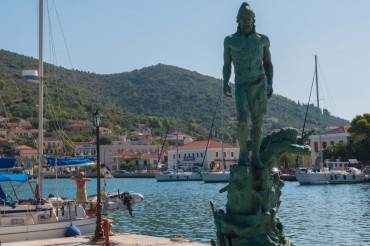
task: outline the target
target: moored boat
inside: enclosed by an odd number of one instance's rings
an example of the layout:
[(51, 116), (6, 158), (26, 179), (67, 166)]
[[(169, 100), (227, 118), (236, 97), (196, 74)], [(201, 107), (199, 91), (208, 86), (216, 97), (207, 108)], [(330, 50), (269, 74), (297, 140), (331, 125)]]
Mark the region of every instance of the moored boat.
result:
[[(87, 234), (92, 232), (95, 228), (96, 216), (88, 216), (82, 206), (78, 206), (71, 200), (62, 202), (58, 205), (54, 205), (49, 201), (40, 197), (24, 199), (19, 199), (14, 188), (12, 192), (6, 193), (0, 185), (0, 242), (4, 243), (9, 242), (15, 242), (27, 240), (33, 240), (60, 237), (65, 237), (68, 230), (72, 224), (76, 229), (76, 234)], [(24, 183), (28, 182), (28, 176), (25, 174), (0, 174), (0, 182), (13, 182)], [(33, 189), (31, 183), (29, 188)]]
[(361, 183), (365, 182), (365, 176), (362, 172), (355, 168), (350, 168), (346, 170), (331, 170), (317, 171), (315, 172), (311, 170), (307, 170), (307, 172), (297, 172), (295, 175), (298, 182), (302, 185), (328, 184), (346, 184)]
[(222, 171), (206, 172), (202, 173), (203, 181), (206, 183), (210, 183), (225, 182), (229, 182), (230, 172), (231, 171), (223, 170)]
[(155, 177), (158, 182), (162, 182), (179, 181), (201, 181), (202, 179), (202, 174), (198, 172), (179, 172), (167, 171), (169, 172), (164, 172), (155, 174)]

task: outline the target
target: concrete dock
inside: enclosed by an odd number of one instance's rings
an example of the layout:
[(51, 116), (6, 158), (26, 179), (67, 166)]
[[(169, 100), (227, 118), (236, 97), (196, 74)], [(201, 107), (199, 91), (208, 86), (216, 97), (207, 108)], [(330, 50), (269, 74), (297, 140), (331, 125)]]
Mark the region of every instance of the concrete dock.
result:
[[(150, 236), (127, 233), (123, 233), (108, 237), (110, 240), (110, 245), (115, 246), (115, 245), (126, 246), (172, 246), (176, 245), (189, 246), (200, 246), (211, 245), (209, 244), (199, 243), (188, 240), (181, 237), (169, 238), (156, 237)], [(0, 243), (1, 246), (38, 246), (61, 245), (67, 245), (71, 246), (84, 245), (105, 245), (104, 241), (98, 242), (91, 242), (92, 236), (84, 236), (63, 238), (47, 239), (43, 240), (27, 241), (8, 243)]]

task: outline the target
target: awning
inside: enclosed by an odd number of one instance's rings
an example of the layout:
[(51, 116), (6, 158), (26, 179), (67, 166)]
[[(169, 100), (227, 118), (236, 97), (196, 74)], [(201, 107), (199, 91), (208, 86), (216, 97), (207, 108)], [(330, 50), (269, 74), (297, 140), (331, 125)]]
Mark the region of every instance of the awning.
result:
[(28, 175), (23, 173), (19, 174), (0, 174), (0, 182), (11, 181), (20, 182), (24, 182), (28, 180)]
[[(57, 166), (60, 167), (66, 167), (85, 166), (96, 165), (95, 159), (93, 158), (58, 158), (57, 161)], [(48, 166), (55, 166), (55, 158), (53, 157), (47, 157), (47, 162)]]

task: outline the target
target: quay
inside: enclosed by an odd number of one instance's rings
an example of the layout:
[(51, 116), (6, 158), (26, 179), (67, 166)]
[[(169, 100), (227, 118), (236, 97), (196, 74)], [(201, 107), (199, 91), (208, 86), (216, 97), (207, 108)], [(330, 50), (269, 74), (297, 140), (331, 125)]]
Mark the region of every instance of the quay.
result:
[[(155, 174), (153, 173), (134, 173), (130, 174), (122, 173), (114, 173), (112, 174), (114, 178), (155, 178)], [(79, 174), (78, 173), (75, 173), (71, 174), (58, 174), (58, 178), (62, 179), (67, 178), (68, 180), (71, 176), (75, 176)], [(55, 174), (44, 174), (43, 178), (46, 179), (55, 179)], [(86, 173), (86, 177), (91, 178), (96, 178), (96, 174), (94, 173)], [(28, 177), (36, 179), (37, 177), (37, 175), (31, 175)]]
[[(139, 173), (133, 174), (135, 173), (130, 174), (122, 173), (113, 173), (114, 178), (155, 178), (155, 174), (153, 173)], [(297, 181), (296, 177), (293, 175), (283, 175), (279, 177), (284, 181)], [(65, 178), (70, 178), (71, 176), (75, 176), (79, 174), (60, 174), (59, 173), (58, 178), (62, 179)], [(44, 175), (43, 179), (55, 179), (55, 175)], [(94, 174), (88, 173), (87, 172), (86, 177), (92, 178), (96, 178), (96, 175)], [(30, 178), (37, 178), (37, 176), (34, 176), (30, 175)]]
[[(136, 234), (126, 233), (121, 233), (116, 235), (109, 237), (110, 245), (129, 246), (172, 246), (176, 245), (191, 246), (204, 246), (209, 244), (200, 243), (191, 241), (186, 239), (182, 237), (168, 238), (149, 236)], [(94, 242), (91, 241), (92, 235), (88, 236), (84, 236), (72, 237), (49, 239), (31, 241), (27, 241), (8, 243), (1, 243), (1, 246), (40, 246), (63, 245), (67, 246), (86, 245), (106, 245), (104, 241)]]

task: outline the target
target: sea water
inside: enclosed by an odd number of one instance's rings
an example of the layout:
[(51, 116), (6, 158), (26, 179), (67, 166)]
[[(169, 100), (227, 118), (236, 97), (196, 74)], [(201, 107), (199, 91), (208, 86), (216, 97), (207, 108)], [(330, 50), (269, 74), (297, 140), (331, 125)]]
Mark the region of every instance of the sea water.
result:
[[(142, 194), (145, 198), (143, 202), (133, 206), (135, 217), (131, 218), (127, 211), (111, 212), (107, 216), (113, 220), (113, 232), (126, 232), (171, 238), (177, 236), (181, 236), (194, 241), (209, 243), (210, 239), (216, 239), (213, 217), (209, 201), (215, 201), (217, 208), (225, 209), (226, 199), (226, 194), (217, 192), (227, 184), (223, 183), (206, 184), (201, 181), (179, 182), (158, 182), (154, 179), (115, 178), (106, 181), (106, 191), (134, 191)], [(294, 245), (370, 245), (370, 184), (321, 185), (313, 186), (302, 186), (297, 182), (285, 182), (285, 186), (282, 191), (281, 204), (278, 216), (283, 224), (285, 234)], [(50, 194), (73, 198), (75, 194), (75, 182), (68, 179), (45, 179), (43, 189), (45, 197)], [(91, 182), (87, 182), (87, 194), (96, 194), (96, 181), (94, 178)], [(19, 190), (20, 196), (27, 196), (25, 184), (18, 188), (15, 182), (12, 187)], [(2, 184), (8, 190), (13, 188), (8, 185)]]

